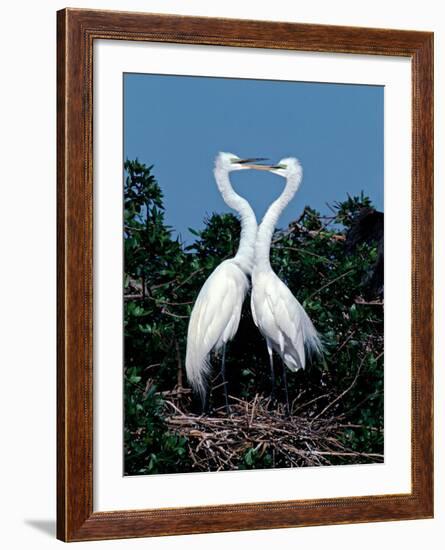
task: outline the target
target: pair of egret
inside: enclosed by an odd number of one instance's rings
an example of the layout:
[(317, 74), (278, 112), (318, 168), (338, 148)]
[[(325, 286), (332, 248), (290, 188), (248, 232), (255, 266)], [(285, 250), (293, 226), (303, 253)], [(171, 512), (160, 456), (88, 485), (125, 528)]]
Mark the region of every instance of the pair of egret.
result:
[[(222, 262), (210, 275), (199, 292), (189, 320), (186, 357), (186, 371), (188, 380), (193, 389), (200, 393), (205, 411), (207, 407), (211, 352), (221, 354), (221, 371), (225, 394), (226, 409), (229, 411), (225, 364), (226, 345), (236, 334), (240, 320), (242, 305), (250, 285), (249, 276), (252, 282), (251, 308), (254, 321), (266, 341), (270, 364), (273, 394), (275, 385), (273, 362), (273, 351), (281, 357), (283, 364), (283, 381), (285, 386), (287, 411), (289, 407), (286, 377), (286, 367), (293, 371), (305, 368), (305, 354), (319, 353), (321, 349), (320, 339), (310, 319), (301, 305), (272, 269), (269, 258), (272, 236), (280, 215), (297, 191), (302, 179), (302, 167), (296, 158), (284, 158), (274, 167), (254, 163), (262, 159), (241, 159), (232, 153), (219, 153), (216, 159), (214, 173), (217, 185), (226, 204), (240, 215), (241, 231), (239, 247), (235, 256)], [(286, 178), (286, 184), (282, 193), (269, 207), (259, 227), (254, 213), (248, 201), (236, 193), (231, 184), (229, 177), (229, 172), (246, 169), (266, 170)]]

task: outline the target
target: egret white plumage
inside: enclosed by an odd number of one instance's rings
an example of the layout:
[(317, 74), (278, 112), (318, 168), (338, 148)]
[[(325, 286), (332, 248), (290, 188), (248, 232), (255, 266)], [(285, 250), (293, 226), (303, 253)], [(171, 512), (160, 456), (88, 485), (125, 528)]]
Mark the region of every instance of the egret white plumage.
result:
[(242, 305), (249, 286), (249, 276), (252, 270), (254, 257), (254, 249), (257, 230), (257, 223), (255, 215), (248, 201), (236, 193), (230, 182), (229, 173), (236, 170), (251, 169), (269, 169), (261, 165), (252, 164), (262, 159), (242, 159), (231, 153), (219, 153), (216, 158), (214, 172), (217, 185), (226, 204), (237, 212), (241, 219), (241, 231), (239, 247), (235, 256), (222, 262), (210, 275), (199, 292), (190, 317), (187, 336), (186, 367), (187, 378), (191, 386), (200, 393), (204, 410), (207, 406), (207, 389), (210, 366), (210, 353), (222, 351), (221, 370), (224, 387), (226, 407), (228, 411), (228, 395), (225, 371), (225, 346), (236, 334), (240, 320)]
[(303, 171), (299, 161), (294, 158), (285, 158), (280, 161), (277, 166), (269, 168), (272, 172), (286, 178), (286, 185), (279, 198), (270, 205), (258, 229), (255, 248), (254, 268), (252, 274), (252, 283), (251, 306), (254, 322), (266, 340), (270, 361), (273, 394), (275, 384), (274, 380), (273, 351), (279, 354), (283, 363), (283, 381), (285, 386), (287, 411), (289, 411), (289, 404), (286, 375), (286, 367), (293, 371), (305, 368), (306, 360), (306, 354), (317, 354), (321, 352), (322, 347), (318, 333), (304, 309), (285, 284), (279, 278), (272, 269), (270, 262), (270, 250), (273, 233), (277, 222), (281, 213), (296, 193), (302, 181)]

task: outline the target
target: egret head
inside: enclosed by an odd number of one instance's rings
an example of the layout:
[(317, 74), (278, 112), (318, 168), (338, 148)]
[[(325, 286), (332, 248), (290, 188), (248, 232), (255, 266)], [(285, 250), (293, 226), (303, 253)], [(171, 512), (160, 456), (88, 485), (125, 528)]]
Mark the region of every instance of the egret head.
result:
[(285, 178), (302, 174), (302, 167), (300, 163), (297, 158), (291, 157), (280, 159), (276, 165), (268, 167), (270, 171)]
[(232, 153), (224, 152), (220, 152), (217, 156), (215, 162), (215, 167), (224, 170), (228, 172), (239, 170), (247, 169), (266, 170), (270, 170), (270, 167), (255, 163), (266, 160), (267, 159), (261, 158), (247, 158), (243, 159)]

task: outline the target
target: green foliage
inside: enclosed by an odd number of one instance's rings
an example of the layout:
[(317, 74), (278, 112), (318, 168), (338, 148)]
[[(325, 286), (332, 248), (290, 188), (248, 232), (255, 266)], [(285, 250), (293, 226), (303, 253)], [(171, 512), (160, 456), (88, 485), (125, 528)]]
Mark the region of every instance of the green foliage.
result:
[(239, 466), (239, 469), (249, 469), (270, 468), (273, 464), (273, 460), (271, 454), (267, 452), (263, 453), (256, 447), (250, 447), (244, 454), (243, 459)]
[(189, 466), (189, 460), (187, 455), (185, 438), (169, 432), (164, 423), (163, 414), (164, 408), (162, 398), (157, 394), (155, 385), (149, 385), (145, 388), (140, 385), (141, 377), (137, 373), (137, 368), (126, 369), (124, 391), (125, 399), (125, 416), (126, 420), (124, 430), (125, 474), (152, 474), (176, 472)]
[(364, 195), (362, 191), (359, 197), (356, 196), (352, 197), (348, 195), (347, 200), (343, 202), (339, 202), (335, 203), (336, 213), (335, 221), (347, 227), (350, 227), (356, 213), (362, 208), (371, 207), (372, 205), (370, 199)]
[[(170, 432), (165, 422), (168, 413), (163, 395), (177, 386), (186, 386), (184, 364), (188, 319), (195, 299), (206, 278), (223, 259), (233, 256), (238, 246), (240, 227), (238, 219), (233, 214), (214, 214), (205, 220), (204, 230), (191, 229), (197, 240), (185, 247), (165, 224), (162, 192), (151, 169), (135, 160), (125, 162), (124, 217), (125, 275), (124, 284), (125, 378), (125, 470), (128, 475), (190, 471), (189, 441)], [(370, 199), (363, 195), (334, 204), (332, 217), (325, 218), (307, 206), (301, 217), (284, 230), (276, 231), (271, 256), (273, 268), (303, 305), (323, 338), (325, 353), (322, 359), (308, 366), (306, 371), (287, 376), (291, 398), (302, 404), (315, 400), (313, 405), (305, 409), (305, 414), (315, 416), (327, 408), (324, 415), (336, 418), (345, 428), (341, 441), (349, 448), (360, 453), (383, 453), (383, 309), (381, 305), (362, 303), (361, 282), (376, 260), (376, 245), (362, 244), (351, 254), (345, 251), (344, 238), (356, 212), (363, 207), (372, 206)], [(251, 400), (255, 393), (270, 393), (269, 363), (265, 343), (251, 319), (249, 300), (245, 302), (238, 332), (226, 355), (230, 394)], [(271, 455), (254, 448), (248, 448), (237, 466), (242, 469), (275, 467)], [(222, 387), (212, 392), (212, 403), (216, 407), (223, 402)], [(339, 457), (334, 463), (350, 463), (352, 459)], [(277, 360), (277, 386), (281, 387), (280, 372)]]

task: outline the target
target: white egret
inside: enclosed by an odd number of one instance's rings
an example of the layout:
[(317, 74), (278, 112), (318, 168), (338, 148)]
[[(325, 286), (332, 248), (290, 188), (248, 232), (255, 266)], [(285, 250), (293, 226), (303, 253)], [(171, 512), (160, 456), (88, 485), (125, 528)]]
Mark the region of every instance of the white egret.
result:
[(277, 222), (281, 213), (296, 193), (302, 180), (303, 170), (298, 160), (294, 158), (285, 158), (280, 161), (277, 166), (268, 168), (274, 173), (286, 178), (286, 185), (279, 198), (270, 205), (258, 229), (255, 248), (254, 268), (252, 274), (252, 283), (251, 306), (254, 322), (266, 340), (270, 361), (273, 395), (275, 386), (273, 362), (273, 351), (279, 354), (283, 363), (283, 380), (285, 388), (287, 412), (289, 413), (289, 403), (286, 374), (286, 366), (293, 372), (305, 368), (305, 354), (320, 353), (322, 348), (319, 336), (310, 319), (302, 306), (287, 287), (279, 278), (272, 269), (270, 262), (270, 250), (273, 233)]
[(222, 351), (221, 372), (224, 387), (226, 408), (228, 411), (228, 393), (225, 372), (225, 346), (236, 334), (240, 320), (242, 305), (249, 286), (249, 276), (253, 268), (254, 250), (257, 228), (257, 223), (255, 215), (248, 201), (235, 192), (230, 182), (229, 173), (236, 170), (251, 169), (269, 169), (263, 166), (251, 164), (262, 159), (241, 159), (232, 153), (219, 153), (216, 158), (214, 172), (217, 185), (226, 204), (237, 212), (241, 219), (241, 231), (239, 247), (235, 256), (222, 262), (210, 275), (199, 292), (190, 317), (187, 336), (186, 367), (187, 378), (191, 386), (200, 393), (204, 411), (207, 407), (207, 385), (210, 368), (209, 358), (211, 353)]

